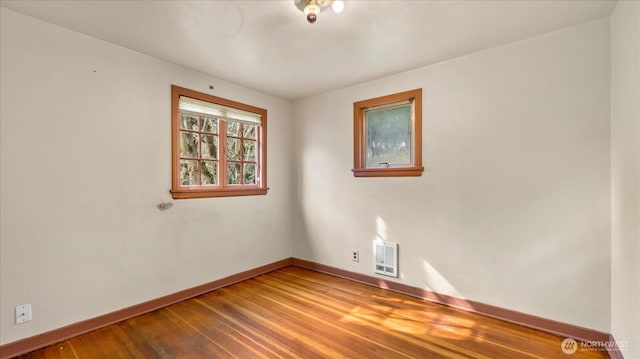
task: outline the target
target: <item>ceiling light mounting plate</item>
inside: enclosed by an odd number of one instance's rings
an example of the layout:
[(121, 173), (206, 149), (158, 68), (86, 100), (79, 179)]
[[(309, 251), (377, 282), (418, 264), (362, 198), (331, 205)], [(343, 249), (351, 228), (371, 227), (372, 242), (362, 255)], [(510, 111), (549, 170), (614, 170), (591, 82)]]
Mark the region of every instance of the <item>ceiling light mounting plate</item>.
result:
[(309, 23), (315, 23), (320, 12), (331, 6), (334, 12), (338, 13), (342, 12), (344, 8), (344, 4), (342, 0), (294, 0), (295, 5), (300, 11), (304, 12), (306, 16)]

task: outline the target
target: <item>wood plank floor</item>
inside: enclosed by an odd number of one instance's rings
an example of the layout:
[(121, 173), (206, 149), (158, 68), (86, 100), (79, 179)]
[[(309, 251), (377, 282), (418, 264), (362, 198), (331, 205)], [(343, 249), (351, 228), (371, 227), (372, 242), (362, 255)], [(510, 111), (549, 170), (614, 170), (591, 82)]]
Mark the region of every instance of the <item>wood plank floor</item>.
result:
[(96, 331), (26, 355), (20, 358), (108, 359), (121, 358), (424, 358), (608, 358), (607, 353), (579, 351), (570, 356), (561, 351), (561, 337), (417, 299), (385, 290), (296, 267), (288, 267)]

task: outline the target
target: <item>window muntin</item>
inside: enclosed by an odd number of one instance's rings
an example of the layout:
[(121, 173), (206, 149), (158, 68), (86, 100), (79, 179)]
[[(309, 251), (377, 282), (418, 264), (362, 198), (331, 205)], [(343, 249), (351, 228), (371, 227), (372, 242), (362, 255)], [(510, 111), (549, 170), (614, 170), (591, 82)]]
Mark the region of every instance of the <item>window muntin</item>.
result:
[(180, 184), (183, 186), (191, 186), (214, 185), (218, 185), (218, 151), (219, 137), (217, 133), (218, 123), (218, 119), (213, 118), (192, 112), (188, 112), (180, 110), (179, 114), (180, 118)]
[(173, 183), (171, 192), (174, 198), (192, 198), (266, 194), (266, 110), (178, 87), (172, 85), (173, 146)]
[(256, 185), (257, 154), (256, 137), (257, 126), (249, 123), (242, 123), (227, 121), (227, 143), (226, 150), (227, 170), (226, 183), (230, 185)]
[(354, 176), (359, 177), (386, 176), (421, 176), (423, 169), (421, 159), (421, 111), (422, 89), (413, 90), (354, 103)]

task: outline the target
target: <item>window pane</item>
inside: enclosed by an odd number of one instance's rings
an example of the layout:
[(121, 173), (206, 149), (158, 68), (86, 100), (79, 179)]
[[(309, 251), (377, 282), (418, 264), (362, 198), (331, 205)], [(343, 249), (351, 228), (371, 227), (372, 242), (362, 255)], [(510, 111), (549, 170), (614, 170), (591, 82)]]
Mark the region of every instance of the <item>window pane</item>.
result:
[(245, 163), (244, 166), (244, 184), (255, 184), (255, 175), (256, 165), (254, 164)]
[(211, 161), (202, 161), (201, 176), (201, 185), (213, 185), (218, 183), (217, 176), (218, 171), (218, 166), (217, 162)]
[(199, 118), (196, 116), (185, 114), (181, 114), (180, 117), (180, 128), (182, 129), (197, 130), (199, 129), (198, 122)]
[(218, 137), (213, 135), (207, 135), (203, 134), (202, 137), (201, 150), (201, 154), (202, 158), (212, 158), (217, 159)]
[(211, 118), (203, 118), (202, 123), (202, 132), (217, 133), (218, 124), (217, 123), (217, 119)]
[(244, 140), (246, 141), (243, 141), (244, 146), (243, 151), (244, 149), (243, 160), (246, 161), (255, 161), (256, 155), (255, 146), (256, 142), (254, 141)]
[(232, 139), (228, 138), (227, 141), (227, 159), (230, 160), (240, 160), (241, 152), (241, 140), (237, 139)]
[(251, 139), (255, 139), (256, 137), (256, 126), (254, 125), (243, 124), (243, 137), (246, 138)]
[(241, 164), (239, 163), (230, 163), (228, 164), (227, 165), (227, 183), (230, 184), (241, 184)]
[(182, 185), (198, 185), (198, 161), (194, 160), (180, 160), (180, 180)]
[(386, 163), (391, 164), (411, 164), (411, 104), (408, 105), (370, 111), (366, 112), (365, 127), (366, 125), (366, 167), (377, 167)]
[(236, 122), (227, 121), (227, 135), (229, 136), (240, 137), (240, 123)]
[(199, 135), (195, 133), (184, 132), (180, 131), (180, 156), (183, 157), (198, 158)]

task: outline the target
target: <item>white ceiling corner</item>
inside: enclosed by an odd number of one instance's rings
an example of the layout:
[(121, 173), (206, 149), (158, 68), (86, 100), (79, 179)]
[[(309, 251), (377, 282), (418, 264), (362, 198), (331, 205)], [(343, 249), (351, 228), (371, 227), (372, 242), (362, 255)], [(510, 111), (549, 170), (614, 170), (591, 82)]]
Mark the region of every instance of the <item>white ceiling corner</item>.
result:
[(609, 16), (617, 3), (612, 0), (525, 1), (521, 0), (417, 1), (345, 0), (345, 11), (336, 15), (330, 10), (322, 12), (315, 24), (307, 23), (305, 17), (294, 5), (294, 0), (182, 1), (153, 1), (1, 0), (0, 6), (82, 33), (285, 99), (292, 100), (434, 63)]

